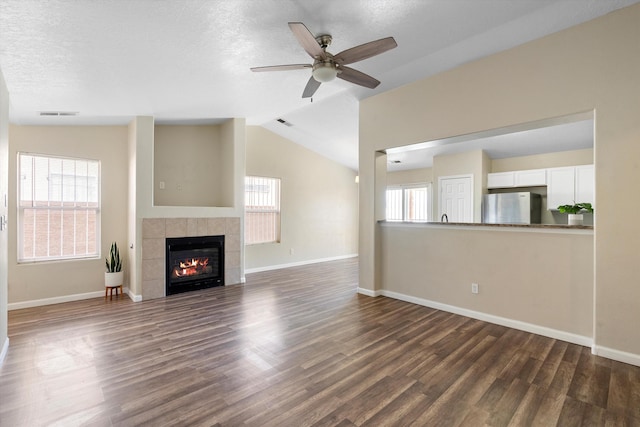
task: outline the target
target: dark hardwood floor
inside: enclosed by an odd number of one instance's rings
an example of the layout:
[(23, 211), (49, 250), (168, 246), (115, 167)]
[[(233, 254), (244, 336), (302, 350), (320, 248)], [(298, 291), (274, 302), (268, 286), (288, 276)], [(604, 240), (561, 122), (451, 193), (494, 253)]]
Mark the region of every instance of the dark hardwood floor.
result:
[(356, 294), (358, 260), (354, 259), (248, 275), (247, 284), (199, 291), (133, 304), (128, 298), (110, 301), (101, 298), (9, 312), (10, 349), (0, 372), (0, 426), (148, 425), (229, 426), (529, 426), (640, 426), (640, 368), (591, 355), (587, 348), (383, 297), (372, 298)]

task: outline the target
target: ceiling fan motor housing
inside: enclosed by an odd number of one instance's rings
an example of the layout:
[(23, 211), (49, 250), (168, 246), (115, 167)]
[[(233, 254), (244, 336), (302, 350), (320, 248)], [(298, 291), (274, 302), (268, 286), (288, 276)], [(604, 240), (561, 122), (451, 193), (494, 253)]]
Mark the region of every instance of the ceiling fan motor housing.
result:
[(327, 53), (327, 59), (316, 59), (314, 62), (312, 72), (313, 78), (317, 81), (321, 83), (325, 83), (334, 80), (338, 74), (338, 70), (336, 64), (333, 60), (333, 56)]

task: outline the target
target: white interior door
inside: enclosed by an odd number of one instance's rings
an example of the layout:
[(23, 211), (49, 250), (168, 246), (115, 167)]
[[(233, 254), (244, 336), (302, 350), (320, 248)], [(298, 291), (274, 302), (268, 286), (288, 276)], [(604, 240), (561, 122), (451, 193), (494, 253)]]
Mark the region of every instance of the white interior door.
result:
[(455, 177), (440, 177), (438, 181), (439, 187), (439, 212), (438, 219), (441, 219), (443, 214), (446, 214), (449, 222), (473, 222), (473, 209), (472, 176), (457, 176)]

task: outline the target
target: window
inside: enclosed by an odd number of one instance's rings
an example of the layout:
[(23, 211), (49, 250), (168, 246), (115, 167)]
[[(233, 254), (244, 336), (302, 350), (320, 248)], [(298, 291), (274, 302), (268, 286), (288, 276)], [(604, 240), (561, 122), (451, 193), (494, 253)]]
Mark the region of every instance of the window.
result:
[(389, 186), (386, 191), (386, 219), (389, 221), (401, 221), (424, 222), (431, 220), (430, 209), (430, 184), (413, 184), (411, 185)]
[(18, 261), (25, 262), (95, 257), (99, 256), (100, 165), (98, 161), (55, 157), (33, 154), (19, 153), (18, 214)]
[(274, 178), (247, 176), (245, 179), (245, 245), (264, 243), (280, 242), (280, 179)]

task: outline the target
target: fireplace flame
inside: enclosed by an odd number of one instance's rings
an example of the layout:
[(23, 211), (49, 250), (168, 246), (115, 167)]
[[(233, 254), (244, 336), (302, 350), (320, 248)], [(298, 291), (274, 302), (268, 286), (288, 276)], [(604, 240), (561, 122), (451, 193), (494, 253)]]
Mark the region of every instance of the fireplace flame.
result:
[(174, 268), (174, 272), (175, 276), (180, 277), (189, 276), (206, 273), (207, 269), (207, 266), (209, 262), (209, 258), (193, 258), (190, 260), (179, 261), (179, 266)]

